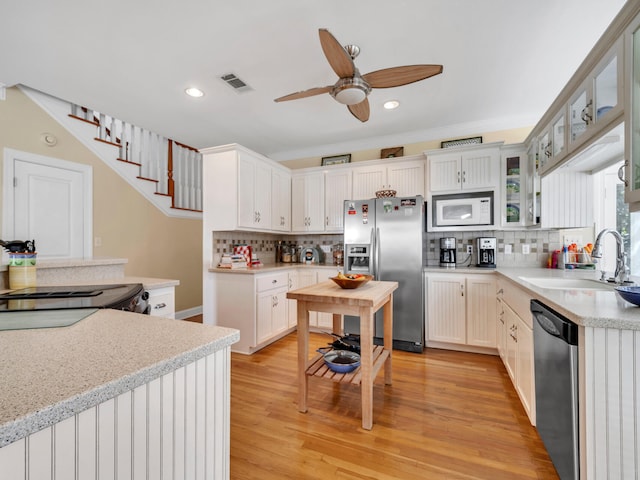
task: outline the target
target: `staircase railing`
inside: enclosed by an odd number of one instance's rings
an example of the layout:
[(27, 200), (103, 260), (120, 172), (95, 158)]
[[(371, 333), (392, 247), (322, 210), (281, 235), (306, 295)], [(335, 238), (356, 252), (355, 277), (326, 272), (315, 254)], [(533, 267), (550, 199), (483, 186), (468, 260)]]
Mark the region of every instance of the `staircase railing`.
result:
[(194, 211), (202, 211), (202, 155), (194, 148), (162, 136), (150, 131), (94, 110), (71, 103), (71, 116), (95, 125), (97, 130), (96, 140), (119, 147), (118, 160), (138, 165), (140, 170), (138, 178), (156, 183), (156, 194), (172, 197), (172, 208)]

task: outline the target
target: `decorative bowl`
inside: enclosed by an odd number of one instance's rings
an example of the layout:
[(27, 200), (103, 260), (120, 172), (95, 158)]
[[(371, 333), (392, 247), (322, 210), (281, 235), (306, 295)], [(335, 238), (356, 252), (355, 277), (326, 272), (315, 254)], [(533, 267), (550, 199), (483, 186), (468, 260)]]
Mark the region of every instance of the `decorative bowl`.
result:
[(360, 354), (346, 350), (333, 350), (323, 355), (325, 363), (330, 370), (339, 373), (348, 373), (354, 370), (360, 366)]
[(396, 190), (388, 189), (384, 189), (375, 192), (377, 198), (390, 198), (395, 197), (397, 192)]
[(329, 278), (339, 286), (344, 289), (353, 289), (358, 288), (363, 285), (369, 281), (374, 277), (371, 275), (362, 275), (357, 278), (352, 278), (354, 279), (349, 278), (339, 277), (331, 277)]
[(640, 286), (619, 286), (614, 289), (624, 300), (637, 306), (640, 306)]

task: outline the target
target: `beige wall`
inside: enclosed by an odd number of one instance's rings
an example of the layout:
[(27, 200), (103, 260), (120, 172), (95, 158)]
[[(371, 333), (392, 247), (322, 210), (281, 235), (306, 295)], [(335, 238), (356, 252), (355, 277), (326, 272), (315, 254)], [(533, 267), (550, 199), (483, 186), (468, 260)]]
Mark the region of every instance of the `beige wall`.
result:
[[(93, 166), (93, 236), (102, 238), (102, 247), (94, 247), (94, 257), (115, 257), (129, 259), (124, 271), (128, 275), (176, 279), (181, 283), (176, 289), (176, 311), (202, 306), (202, 220), (168, 218), (47, 114), (15, 87), (6, 90), (6, 101), (0, 101), (0, 146)], [(59, 141), (55, 147), (47, 147), (39, 138), (43, 132), (53, 133)]]
[[(500, 141), (504, 141), (505, 144), (520, 143), (524, 141), (534, 126), (530, 127), (484, 133), (479, 133), (476, 135), (469, 135), (464, 137), (482, 136), (484, 143), (488, 143)], [(404, 156), (416, 155), (426, 151), (440, 148), (441, 140), (404, 145)], [(292, 169), (321, 166), (321, 157), (312, 157), (285, 161), (280, 163)], [(351, 153), (351, 163), (356, 162), (376, 159), (380, 158), (380, 149), (371, 149), (354, 152), (343, 152), (346, 153)]]

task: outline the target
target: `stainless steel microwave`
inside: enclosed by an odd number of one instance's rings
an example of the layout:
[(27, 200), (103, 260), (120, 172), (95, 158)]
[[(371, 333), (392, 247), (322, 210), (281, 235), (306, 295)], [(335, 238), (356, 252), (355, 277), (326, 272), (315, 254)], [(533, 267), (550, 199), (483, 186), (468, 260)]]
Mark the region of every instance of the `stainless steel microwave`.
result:
[(494, 191), (486, 192), (462, 193), (457, 194), (437, 195), (432, 196), (431, 204), (432, 212), (432, 227), (439, 227), (490, 226), (494, 224)]

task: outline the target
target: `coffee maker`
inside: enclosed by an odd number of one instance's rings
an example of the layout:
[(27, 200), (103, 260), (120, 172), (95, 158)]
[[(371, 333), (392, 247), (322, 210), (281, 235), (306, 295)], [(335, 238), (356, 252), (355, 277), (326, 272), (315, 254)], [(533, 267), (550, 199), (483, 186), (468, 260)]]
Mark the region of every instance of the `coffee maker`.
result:
[(477, 247), (477, 267), (492, 268), (496, 267), (495, 261), (496, 257), (496, 247), (497, 243), (495, 237), (480, 237), (476, 239)]
[(451, 268), (455, 268), (456, 264), (456, 241), (455, 237), (446, 237), (440, 239), (440, 267)]

